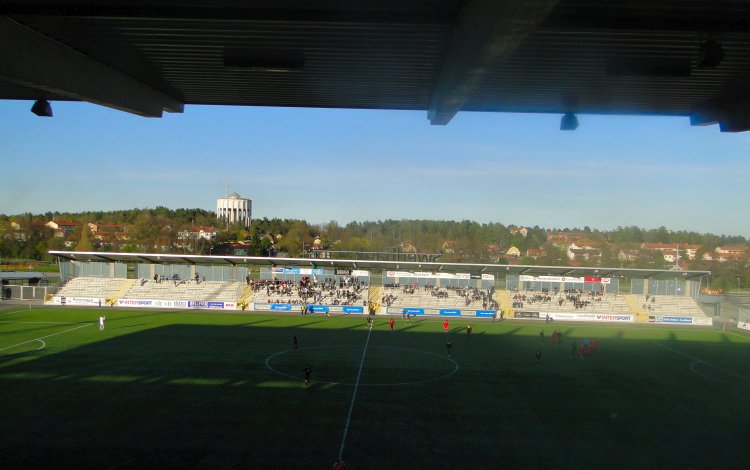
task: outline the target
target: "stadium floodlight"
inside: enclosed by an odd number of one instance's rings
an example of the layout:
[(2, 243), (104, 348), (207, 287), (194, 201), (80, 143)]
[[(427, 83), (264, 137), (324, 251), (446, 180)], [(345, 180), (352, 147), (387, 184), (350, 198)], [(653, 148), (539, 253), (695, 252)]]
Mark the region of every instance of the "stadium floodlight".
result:
[(32, 105), (31, 112), (38, 116), (43, 117), (53, 117), (53, 113), (50, 105), (47, 100), (38, 100)]
[(704, 67), (713, 68), (718, 66), (722, 61), (724, 57), (723, 47), (715, 40), (708, 40), (700, 44), (698, 60), (698, 67)]
[(569, 112), (563, 115), (561, 119), (560, 130), (567, 131), (572, 131), (578, 129), (578, 119), (574, 113)]

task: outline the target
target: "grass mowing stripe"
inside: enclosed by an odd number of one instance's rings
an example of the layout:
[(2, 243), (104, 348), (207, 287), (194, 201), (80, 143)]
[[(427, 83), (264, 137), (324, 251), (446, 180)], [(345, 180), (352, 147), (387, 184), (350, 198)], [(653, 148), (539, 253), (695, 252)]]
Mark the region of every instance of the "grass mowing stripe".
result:
[(372, 331), (372, 327), (369, 327), (368, 332), (360, 363), (359, 369), (355, 383), (350, 406), (345, 424), (338, 459), (342, 458), (348, 431), (358, 389), (365, 358), (370, 338)]
[[(742, 468), (747, 448), (745, 424), (750, 417), (749, 383), (706, 364), (651, 344), (657, 342), (749, 376), (750, 339), (689, 326), (643, 328), (629, 324), (606, 329), (597, 324), (584, 325), (470, 321), (474, 329), (470, 341), (460, 328), (451, 333), (461, 371), (439, 382), (369, 390), (367, 386), (425, 380), (452, 371), (456, 366), (431, 354), (445, 357), (445, 335), (439, 321), (429, 321), (391, 334), (379, 316), (366, 348), (367, 374), (356, 356), (363, 353), (364, 317), (335, 318), (193, 312), (153, 313), (148, 310), (113, 309), (107, 316), (115, 328), (50, 338), (53, 346), (37, 353), (41, 340), (0, 352), (0, 393), (4, 425), (0, 427), (0, 468), (16, 468), (24, 461), (51, 468), (330, 468), (343, 437), (342, 414), (357, 409), (357, 420), (343, 447), (348, 465), (359, 468), (582, 468), (606, 465), (624, 468)], [(97, 310), (61, 306), (9, 317), (19, 320), (96, 322)], [(0, 325), (0, 347), (66, 330), (80, 325)], [(601, 337), (601, 347), (584, 360), (570, 360), (569, 345), (586, 337)], [(263, 364), (271, 352), (287, 349), (296, 334), (301, 340), (299, 353), (275, 356), (270, 364), (295, 378), (275, 377)], [(298, 372), (306, 362), (312, 363), (315, 377), (344, 384), (313, 384), (310, 391), (300, 390)], [(557, 326), (567, 339), (557, 348), (539, 339), (540, 328), (548, 335)], [(537, 348), (544, 352), (544, 363), (538, 368), (533, 358)], [(352, 406), (353, 390), (360, 368), (359, 390)], [(455, 319), (456, 328), (467, 320)]]
[(750, 382), (750, 378), (748, 378), (740, 374), (731, 371), (719, 366), (717, 366), (706, 361), (690, 355), (662, 344), (654, 342), (656, 345), (680, 355), (698, 362), (706, 364), (728, 374), (732, 375), (743, 380)]
[(16, 344), (2, 348), (0, 350), (1, 351), (26, 344), (32, 342), (37, 341), (54, 336), (79, 329), (84, 327), (93, 325), (93, 323), (89, 323), (80, 326), (52, 334), (30, 340)]
[(8, 312), (1, 314), (0, 313), (0, 317), (10, 315), (16, 313), (24, 312), (27, 310), (16, 310), (14, 311)]

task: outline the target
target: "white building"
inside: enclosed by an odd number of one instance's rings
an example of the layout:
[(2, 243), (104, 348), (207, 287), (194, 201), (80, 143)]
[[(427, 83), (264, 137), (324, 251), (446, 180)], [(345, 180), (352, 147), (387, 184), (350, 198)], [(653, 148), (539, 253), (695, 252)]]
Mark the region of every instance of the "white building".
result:
[(242, 197), (234, 191), (233, 193), (223, 198), (218, 198), (216, 212), (217, 218), (225, 224), (229, 224), (237, 222), (241, 223), (246, 227), (250, 225), (251, 221), (251, 213), (252, 201)]

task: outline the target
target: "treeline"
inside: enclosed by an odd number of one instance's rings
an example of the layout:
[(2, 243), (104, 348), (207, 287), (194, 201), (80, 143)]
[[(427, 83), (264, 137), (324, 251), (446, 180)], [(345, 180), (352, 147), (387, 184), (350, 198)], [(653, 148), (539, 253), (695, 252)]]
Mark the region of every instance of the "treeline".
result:
[[(73, 248), (82, 251), (98, 250), (103, 251), (113, 250), (136, 251), (137, 246), (154, 249), (157, 247), (174, 246), (179, 230), (198, 225), (210, 226), (216, 224), (215, 213), (201, 209), (180, 209), (174, 210), (161, 206), (151, 209), (134, 209), (118, 211), (97, 211), (70, 213), (66, 212), (49, 212), (42, 214), (25, 213), (11, 216), (0, 213), (0, 258), (11, 259), (49, 260), (48, 250), (66, 250), (65, 241), (76, 240)], [(97, 244), (83, 228), (88, 227), (88, 223), (117, 224), (128, 228), (129, 242), (125, 243), (115, 243)], [(44, 225), (53, 221), (72, 221), (78, 224), (72, 234), (66, 238), (55, 237), (54, 230)]]
[[(323, 224), (313, 224), (297, 219), (263, 218), (253, 220), (250, 227), (234, 226), (220, 227), (215, 240), (209, 241), (196, 236), (185, 241), (178, 234), (198, 226), (217, 226), (214, 212), (198, 209), (172, 209), (157, 207), (152, 209), (63, 213), (0, 215), (0, 257), (5, 264), (11, 259), (50, 260), (48, 250), (196, 253), (194, 254), (231, 253), (239, 246), (247, 255), (262, 256), (281, 254), (294, 257), (310, 255), (314, 247), (339, 252), (338, 258), (353, 256), (355, 252), (410, 252), (439, 254), (442, 262), (507, 263), (554, 266), (571, 264), (564, 246), (548, 242), (548, 233), (572, 232), (577, 240), (592, 242), (599, 248), (600, 256), (575, 261), (575, 265), (632, 268), (666, 269), (670, 267), (660, 252), (641, 248), (642, 243), (669, 243), (701, 245), (695, 260), (683, 262), (683, 268), (712, 271), (711, 287), (728, 291), (737, 289), (737, 285), (750, 286), (750, 268), (747, 257), (720, 263), (701, 260), (703, 253), (724, 245), (748, 245), (745, 237), (686, 231), (671, 231), (664, 227), (654, 229), (626, 226), (607, 231), (588, 228), (553, 228), (508, 226), (498, 223), (480, 223), (472, 221), (410, 220), (392, 220), (353, 222), (343, 225), (333, 221)], [(127, 226), (127, 238), (111, 237), (107, 240), (97, 240), (87, 229), (90, 222)], [(78, 222), (75, 230), (66, 238), (57, 237), (45, 224), (51, 220)], [(521, 253), (518, 259), (507, 257), (505, 253), (514, 246)]]
[[(602, 258), (614, 262), (621, 247), (636, 248), (644, 242), (703, 245), (703, 252), (724, 245), (748, 245), (745, 237), (683, 231), (671, 231), (664, 227), (645, 229), (633, 226), (618, 227), (610, 231), (582, 228), (543, 228), (538, 226), (522, 228), (498, 223), (480, 223), (472, 221), (410, 220), (392, 220), (353, 222), (343, 225), (333, 221), (318, 225), (295, 219), (263, 218), (253, 220), (251, 227), (221, 227), (214, 244), (244, 241), (253, 254), (266, 254), (271, 246), (292, 256), (297, 256), (310, 249), (317, 238), (324, 249), (340, 251), (415, 251), (421, 253), (442, 253), (441, 260), (461, 262), (497, 262), (510, 247), (517, 247), (523, 257), (530, 248), (539, 249), (547, 265), (566, 261), (564, 253), (547, 241), (548, 232), (575, 232), (579, 240), (597, 243), (602, 247)], [(50, 212), (43, 214), (0, 215), (0, 257), (44, 259), (48, 249), (64, 249), (62, 239), (55, 237), (53, 231), (43, 225), (52, 220), (78, 222), (78, 226), (69, 239), (85, 238), (82, 227), (91, 222), (122, 225), (128, 228), (128, 241), (117, 246), (93, 246), (93, 249), (151, 249), (159, 251), (184, 251), (186, 246), (177, 247), (178, 232), (197, 226), (215, 226), (217, 221), (213, 212), (200, 209), (170, 209), (163, 208), (67, 213)], [(188, 246), (192, 250), (210, 250), (209, 246)], [(13, 228), (12, 221), (20, 226), (20, 230)]]
[[(160, 219), (176, 225), (185, 224), (205, 225), (210, 226), (216, 223), (215, 212), (202, 209), (171, 209), (161, 206), (155, 208), (135, 209), (116, 211), (90, 211), (74, 213), (60, 212), (48, 212), (40, 216), (45, 217), (45, 223), (53, 220), (83, 222), (95, 222), (109, 224), (132, 225), (139, 219), (148, 218)], [(29, 214), (24, 214), (18, 217), (40, 217)]]

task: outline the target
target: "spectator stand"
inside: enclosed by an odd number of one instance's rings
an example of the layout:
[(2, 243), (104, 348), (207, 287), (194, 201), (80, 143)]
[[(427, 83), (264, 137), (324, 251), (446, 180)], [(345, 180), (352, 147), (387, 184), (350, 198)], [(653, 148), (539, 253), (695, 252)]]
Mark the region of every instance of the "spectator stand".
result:
[(301, 312), (306, 309), (309, 313), (329, 313), (362, 314), (367, 312), (370, 300), (370, 273), (366, 270), (287, 267), (261, 267), (259, 279), (249, 279), (253, 294), (252, 309), (258, 311), (288, 311)]
[(509, 275), (506, 279), (506, 286), (512, 302), (513, 318), (532, 318), (560, 320), (574, 320), (633, 321), (635, 317), (628, 304), (622, 296), (618, 296), (620, 279), (594, 276), (535, 276), (523, 275), (515, 276)]
[(619, 280), (616, 276), (611, 278), (588, 276), (508, 276), (506, 282), (515, 318), (531, 318), (563, 320), (600, 321), (637, 321), (657, 323), (678, 323), (700, 325), (710, 324), (693, 296), (699, 293), (699, 283), (679, 278), (673, 279), (632, 279), (629, 293), (619, 294)]
[(495, 298), (495, 276), (490, 274), (474, 275), (467, 273), (454, 273), (415, 271), (383, 271), (382, 276), (383, 293), (381, 300), (385, 313), (393, 315), (458, 316), (491, 317), (495, 316), (499, 306)]
[[(570, 316), (615, 315), (620, 322), (621, 313), (627, 310), (631, 321), (640, 308), (636, 305), (639, 295), (673, 295), (693, 298), (710, 272), (646, 269), (447, 263), (436, 261), (389, 261), (362, 259), (325, 259), (149, 253), (83, 252), (49, 251), (58, 260), (62, 280), (84, 277), (126, 279), (108, 296), (116, 305), (182, 308), (256, 308), (262, 310), (301, 310), (306, 306), (321, 311), (350, 309), (365, 312), (376, 303), (380, 313), (401, 314), (491, 316), (504, 311), (506, 319), (516, 315), (511, 304), (520, 300), (524, 308), (544, 306), (546, 312)], [(620, 293), (620, 279), (626, 279), (631, 291)], [(162, 299), (135, 298), (158, 291)], [(171, 290), (159, 284), (165, 279), (171, 280)], [(649, 316), (642, 311), (639, 320), (648, 321)], [(379, 277), (372, 282), (371, 273), (378, 273)], [(495, 289), (496, 280), (503, 289)], [(715, 312), (720, 306), (710, 304)], [(518, 293), (527, 298), (514, 298)]]

